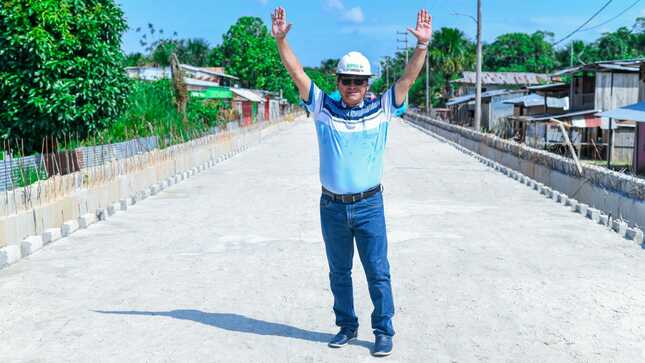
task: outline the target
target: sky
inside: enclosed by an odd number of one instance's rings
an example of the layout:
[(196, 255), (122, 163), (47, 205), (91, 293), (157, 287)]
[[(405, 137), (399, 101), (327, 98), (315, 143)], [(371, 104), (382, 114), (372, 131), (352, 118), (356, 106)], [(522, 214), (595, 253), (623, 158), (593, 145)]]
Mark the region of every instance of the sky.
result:
[[(393, 55), (397, 49), (397, 31), (402, 32), (409, 26), (413, 28), (419, 8), (426, 8), (433, 16), (433, 28), (454, 27), (461, 29), (470, 39), (475, 39), (476, 25), (471, 16), (476, 16), (476, 0), (397, 0), (199, 0), (117, 0), (124, 10), (130, 29), (123, 35), (123, 49), (129, 53), (143, 50), (139, 44), (140, 34), (133, 31), (138, 27), (146, 28), (149, 22), (169, 35), (176, 31), (179, 38), (204, 38), (212, 46), (221, 43), (223, 34), (242, 16), (258, 16), (270, 27), (270, 15), (273, 8), (280, 5), (285, 8), (288, 22), (294, 24), (287, 38), (304, 66), (317, 66), (323, 59), (340, 57), (349, 51), (356, 50), (365, 54), (375, 67), (381, 57)], [(545, 30), (555, 33), (554, 40), (559, 40), (581, 25), (609, 0), (482, 0), (483, 6), (482, 16), (483, 40), (491, 43), (499, 35), (510, 32), (524, 32), (531, 33), (537, 30)], [(638, 16), (645, 16), (645, 0), (638, 2), (633, 8), (609, 23), (601, 25), (619, 14), (633, 4), (636, 0), (613, 0), (587, 27), (602, 26), (575, 34), (571, 39), (595, 40), (604, 32), (613, 31), (621, 26), (631, 27)], [(415, 45), (414, 37), (409, 35), (410, 47)]]

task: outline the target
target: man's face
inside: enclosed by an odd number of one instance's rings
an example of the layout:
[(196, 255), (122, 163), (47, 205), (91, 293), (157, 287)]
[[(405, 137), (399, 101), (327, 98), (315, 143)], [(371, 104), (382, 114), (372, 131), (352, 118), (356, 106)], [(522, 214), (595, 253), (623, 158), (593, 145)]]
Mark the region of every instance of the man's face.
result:
[(340, 93), (343, 101), (349, 106), (355, 106), (359, 104), (364, 98), (368, 88), (368, 77), (352, 76), (338, 76), (337, 86)]

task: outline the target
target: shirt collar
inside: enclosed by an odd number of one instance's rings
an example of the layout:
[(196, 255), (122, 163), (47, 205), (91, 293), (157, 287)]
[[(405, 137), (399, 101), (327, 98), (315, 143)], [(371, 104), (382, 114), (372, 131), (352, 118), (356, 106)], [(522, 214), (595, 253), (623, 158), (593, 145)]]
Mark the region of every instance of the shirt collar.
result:
[(341, 101), (340, 101), (343, 108), (355, 109), (359, 109), (364, 107), (365, 102), (364, 99), (358, 104), (355, 106), (352, 107), (348, 106), (341, 98)]

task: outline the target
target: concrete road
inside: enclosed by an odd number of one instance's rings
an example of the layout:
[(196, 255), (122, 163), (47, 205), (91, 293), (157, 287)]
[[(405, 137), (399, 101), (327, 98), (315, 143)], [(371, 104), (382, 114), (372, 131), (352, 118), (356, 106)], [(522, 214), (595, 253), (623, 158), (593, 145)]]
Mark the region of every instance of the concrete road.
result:
[[(358, 343), (339, 350), (328, 349), (326, 342), (335, 332), (318, 212), (319, 194), (317, 149), (313, 124), (308, 119), (272, 136), (266, 142), (198, 176), (146, 200), (123, 213), (55, 243), (0, 272), (0, 362), (357, 362), (377, 360), (368, 354), (373, 339), (368, 321), (371, 310), (364, 274), (356, 258), (354, 275), (357, 307), (361, 325)], [(400, 362), (645, 362), (645, 250), (483, 165), (399, 120), (390, 129), (384, 181), (396, 315), (395, 354), (383, 360)]]

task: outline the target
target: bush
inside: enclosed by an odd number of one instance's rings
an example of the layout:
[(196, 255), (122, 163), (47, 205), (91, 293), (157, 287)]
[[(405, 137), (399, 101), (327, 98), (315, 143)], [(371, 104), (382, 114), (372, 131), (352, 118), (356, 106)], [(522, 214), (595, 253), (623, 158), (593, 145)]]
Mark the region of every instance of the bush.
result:
[(0, 138), (11, 139), (24, 138), (25, 153), (40, 151), (43, 137), (51, 135), (60, 138), (65, 134), (84, 138), (89, 134), (107, 128), (125, 107), (129, 81), (123, 68), (124, 58), (121, 49), (121, 34), (127, 27), (121, 9), (111, 0), (4, 0), (0, 6), (0, 127)]
[(100, 142), (119, 142), (137, 137), (158, 136), (163, 140), (172, 144), (184, 141), (197, 135), (207, 132), (209, 127), (220, 126), (219, 116), (220, 110), (224, 107), (219, 103), (190, 97), (187, 109), (187, 119), (185, 123), (182, 116), (176, 110), (171, 81), (166, 79), (153, 82), (134, 81), (128, 98), (126, 110), (109, 129), (104, 130), (98, 137)]

